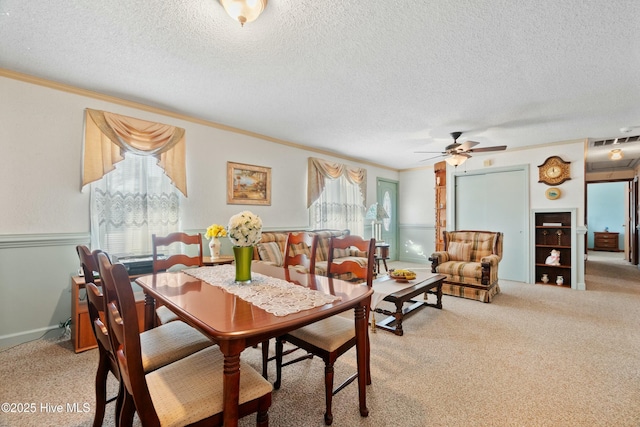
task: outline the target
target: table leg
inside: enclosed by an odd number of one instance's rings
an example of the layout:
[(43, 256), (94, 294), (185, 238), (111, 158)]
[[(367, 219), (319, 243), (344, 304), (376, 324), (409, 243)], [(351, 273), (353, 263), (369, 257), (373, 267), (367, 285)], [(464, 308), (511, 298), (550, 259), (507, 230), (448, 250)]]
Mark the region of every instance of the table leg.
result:
[(443, 296), (442, 289), (442, 281), (440, 281), (437, 286), (437, 299), (436, 308), (441, 309), (442, 309), (442, 294)]
[(237, 341), (220, 341), (219, 346), (224, 356), (223, 381), (223, 396), (224, 400), (223, 413), (223, 425), (226, 427), (237, 427), (238, 423), (239, 413), (238, 407), (239, 403), (240, 373), (240, 354), (244, 347), (244, 342), (241, 346)]
[[(361, 416), (367, 417), (369, 413), (366, 403), (366, 387), (369, 376), (368, 368), (369, 362), (369, 350), (367, 341), (368, 335), (368, 331), (366, 315), (366, 306), (358, 305), (354, 310), (356, 333), (356, 347), (358, 371), (359, 406)], [(370, 305), (370, 297), (368, 302), (364, 303)]]
[(396, 322), (394, 333), (395, 334), (399, 336), (403, 336), (403, 329), (402, 325), (403, 317), (404, 317), (403, 310), (404, 302), (401, 300), (396, 300), (395, 303), (396, 307), (396, 311), (394, 315), (395, 319), (395, 324)]
[(156, 314), (155, 307), (156, 303), (154, 297), (145, 292), (145, 317), (144, 321), (145, 325), (145, 330), (149, 330), (155, 327)]

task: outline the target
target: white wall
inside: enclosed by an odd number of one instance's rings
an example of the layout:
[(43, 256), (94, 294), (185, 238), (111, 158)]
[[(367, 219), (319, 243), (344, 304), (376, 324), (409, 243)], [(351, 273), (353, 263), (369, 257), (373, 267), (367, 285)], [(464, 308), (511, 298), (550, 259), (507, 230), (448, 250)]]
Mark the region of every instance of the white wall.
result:
[[(186, 128), (188, 198), (183, 201), (183, 230), (204, 231), (212, 222), (225, 223), (230, 216), (242, 210), (248, 209), (260, 215), (267, 229), (304, 228), (308, 226), (306, 203), (307, 157), (314, 156), (367, 168), (367, 206), (376, 199), (376, 176), (398, 181), (398, 172), (271, 141), (222, 129), (203, 122), (165, 114), (158, 110), (94, 97), (81, 91), (73, 92), (55, 85), (51, 87), (0, 76), (0, 142), (2, 149), (0, 160), (0, 183), (2, 202), (0, 213), (0, 346), (33, 337), (67, 320), (70, 315), (70, 276), (78, 267), (75, 245), (88, 243), (89, 223), (89, 191), (80, 191), (84, 109), (92, 108)], [(226, 161), (272, 167), (272, 206), (226, 205)]]

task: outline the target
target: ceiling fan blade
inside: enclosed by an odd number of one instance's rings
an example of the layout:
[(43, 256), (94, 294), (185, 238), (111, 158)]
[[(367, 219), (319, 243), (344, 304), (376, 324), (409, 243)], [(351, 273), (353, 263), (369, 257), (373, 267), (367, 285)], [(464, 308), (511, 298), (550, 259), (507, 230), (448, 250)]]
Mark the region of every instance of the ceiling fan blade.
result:
[(465, 142), (459, 145), (459, 146), (457, 149), (458, 152), (464, 152), (468, 151), (473, 147), (479, 144), (479, 142), (471, 141), (467, 141)]
[(502, 151), (506, 149), (508, 147), (505, 145), (501, 146), (498, 146), (484, 147), (472, 149), (468, 150), (468, 152), (483, 152), (498, 151)]
[(432, 154), (439, 154), (443, 155), (447, 154), (446, 152), (438, 151), (414, 151), (414, 153), (418, 153), (425, 154), (423, 153)]
[(422, 162), (434, 159), (441, 157), (444, 157), (445, 155), (446, 154), (442, 154), (437, 156), (436, 156), (420, 160), (418, 161), (421, 162)]

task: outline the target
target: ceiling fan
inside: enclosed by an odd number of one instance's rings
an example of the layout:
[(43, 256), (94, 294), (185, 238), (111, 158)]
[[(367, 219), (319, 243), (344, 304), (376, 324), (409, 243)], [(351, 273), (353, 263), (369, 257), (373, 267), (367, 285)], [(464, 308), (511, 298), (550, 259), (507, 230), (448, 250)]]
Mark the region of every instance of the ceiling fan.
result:
[(472, 148), (480, 143), (473, 141), (467, 141), (463, 143), (458, 143), (457, 140), (462, 134), (462, 132), (452, 132), (451, 135), (454, 141), (453, 143), (445, 147), (445, 151), (440, 152), (428, 151), (416, 151), (416, 153), (440, 153), (436, 156), (421, 160), (421, 161), (425, 161), (440, 157), (445, 157), (445, 161), (449, 164), (456, 167), (464, 163), (467, 159), (472, 156), (468, 153), (479, 152), (501, 151), (507, 149), (506, 145), (486, 147)]

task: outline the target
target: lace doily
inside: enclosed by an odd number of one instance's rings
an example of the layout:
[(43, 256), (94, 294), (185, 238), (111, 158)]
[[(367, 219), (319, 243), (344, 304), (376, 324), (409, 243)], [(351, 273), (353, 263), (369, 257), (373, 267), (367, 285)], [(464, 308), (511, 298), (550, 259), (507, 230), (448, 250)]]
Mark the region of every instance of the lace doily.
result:
[(228, 292), (276, 316), (282, 316), (321, 306), (342, 299), (337, 296), (325, 294), (321, 292), (290, 283), (284, 280), (271, 277), (256, 273), (252, 273), (252, 281), (248, 284), (235, 283), (235, 265), (222, 265), (211, 267), (201, 267), (183, 270), (184, 273), (204, 281), (208, 284), (224, 288)]

